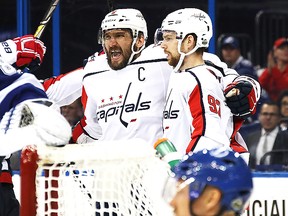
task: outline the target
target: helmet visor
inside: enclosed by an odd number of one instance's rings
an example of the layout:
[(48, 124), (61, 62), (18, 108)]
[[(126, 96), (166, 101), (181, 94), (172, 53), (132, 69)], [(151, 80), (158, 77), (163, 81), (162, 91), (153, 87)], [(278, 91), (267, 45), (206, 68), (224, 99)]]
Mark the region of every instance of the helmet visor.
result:
[(163, 40), (163, 33), (161, 29), (162, 28), (157, 28), (154, 35), (154, 44), (155, 46), (160, 45)]
[(173, 34), (175, 35), (177, 40), (181, 40), (182, 38), (182, 37), (178, 35), (176, 31), (172, 30), (164, 30), (161, 28), (157, 28), (154, 35), (154, 44), (155, 46), (159, 45), (163, 42), (165, 35), (164, 37), (165, 32), (167, 34), (171, 33), (169, 34)]

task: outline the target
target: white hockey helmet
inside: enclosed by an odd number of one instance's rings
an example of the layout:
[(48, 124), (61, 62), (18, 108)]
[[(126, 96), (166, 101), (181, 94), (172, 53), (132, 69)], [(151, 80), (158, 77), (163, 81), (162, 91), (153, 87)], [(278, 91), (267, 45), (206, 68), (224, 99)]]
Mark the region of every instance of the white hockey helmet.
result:
[[(167, 17), (163, 20), (162, 25), (160, 29), (161, 33), (155, 33), (156, 36), (162, 34), (166, 31), (172, 31), (176, 33), (176, 37), (178, 40), (178, 51), (180, 54), (180, 58), (177, 64), (174, 69), (174, 71), (178, 71), (181, 66), (183, 62), (185, 57), (195, 52), (199, 48), (203, 47), (206, 48), (209, 46), (209, 42), (213, 34), (212, 31), (212, 23), (210, 18), (208, 14), (201, 10), (196, 8), (183, 8), (185, 9), (180, 9), (173, 12), (167, 15)], [(181, 45), (184, 38), (188, 35), (193, 33), (197, 36), (195, 47), (187, 53), (181, 52)], [(157, 39), (154, 39), (155, 43), (158, 44)]]
[(148, 37), (147, 25), (145, 20), (142, 14), (139, 10), (135, 9), (117, 9), (107, 14), (103, 20), (101, 24), (100, 34), (98, 40), (98, 41), (101, 45), (102, 41), (102, 38), (104, 31), (112, 29), (130, 29), (132, 32), (132, 36), (134, 39), (138, 37), (139, 32), (142, 32), (146, 41)]
[(181, 40), (185, 38), (186, 35), (193, 33), (197, 36), (197, 42), (196, 44), (197, 48), (202, 47), (208, 48), (209, 42), (213, 34), (212, 25), (211, 19), (208, 14), (201, 10), (196, 8), (184, 8), (171, 13), (163, 20), (161, 28), (162, 31), (175, 31), (177, 35), (177, 38)]

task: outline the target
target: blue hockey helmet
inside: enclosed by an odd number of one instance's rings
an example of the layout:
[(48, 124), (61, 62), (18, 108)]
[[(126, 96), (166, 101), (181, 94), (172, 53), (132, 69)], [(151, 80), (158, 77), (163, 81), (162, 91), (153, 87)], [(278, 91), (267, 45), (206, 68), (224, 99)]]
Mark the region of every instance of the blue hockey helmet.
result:
[(221, 205), (227, 210), (231, 210), (237, 213), (242, 213), (247, 206), (253, 187), (251, 170), (239, 154), (229, 150), (221, 148), (217, 149), (205, 150), (194, 153), (191, 152), (184, 156), (182, 161), (177, 165), (175, 166), (173, 171), (177, 180), (181, 179), (184, 181), (188, 181), (189, 187), (189, 196), (191, 201), (192, 201), (199, 197), (206, 185), (214, 186), (222, 191)]

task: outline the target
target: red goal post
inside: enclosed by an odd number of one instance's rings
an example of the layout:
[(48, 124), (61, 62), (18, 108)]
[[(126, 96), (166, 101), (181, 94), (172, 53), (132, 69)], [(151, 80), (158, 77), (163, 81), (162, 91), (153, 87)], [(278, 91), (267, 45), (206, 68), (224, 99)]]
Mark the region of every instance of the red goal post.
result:
[(37, 216), (35, 215), (55, 216), (73, 215), (78, 216), (95, 215), (102, 216), (124, 216), (151, 215), (155, 216), (159, 215), (171, 215), (171, 211), (168, 206), (162, 199), (161, 195), (164, 183), (168, 176), (169, 166), (157, 157), (153, 148), (143, 141), (138, 139), (122, 141), (98, 141), (88, 144), (69, 144), (63, 147), (59, 147), (37, 146), (29, 146), (22, 151), (21, 160), (21, 170), (20, 201), (21, 205), (20, 216)]

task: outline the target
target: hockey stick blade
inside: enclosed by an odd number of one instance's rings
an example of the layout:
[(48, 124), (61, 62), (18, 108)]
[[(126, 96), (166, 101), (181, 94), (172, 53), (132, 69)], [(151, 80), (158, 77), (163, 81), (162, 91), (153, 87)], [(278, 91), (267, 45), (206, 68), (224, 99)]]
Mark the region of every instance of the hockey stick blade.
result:
[(40, 38), (43, 32), (50, 20), (58, 4), (59, 0), (52, 0), (52, 1), (49, 6), (49, 7), (44, 16), (34, 35), (36, 38)]

